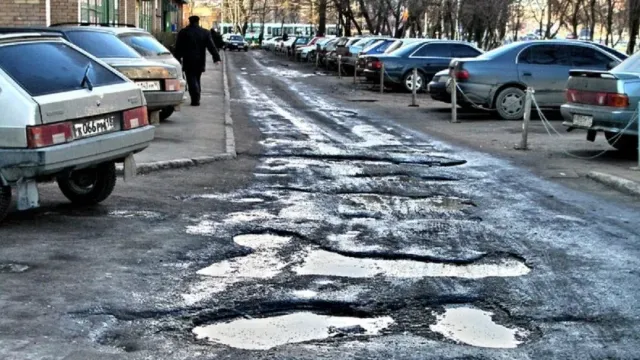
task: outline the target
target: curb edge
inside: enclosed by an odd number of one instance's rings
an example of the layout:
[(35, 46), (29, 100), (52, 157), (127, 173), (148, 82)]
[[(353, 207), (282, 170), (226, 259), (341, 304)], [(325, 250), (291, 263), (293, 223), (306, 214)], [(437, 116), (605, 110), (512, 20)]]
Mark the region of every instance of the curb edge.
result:
[(231, 116), (230, 102), (231, 96), (230, 97), (229, 82), (227, 68), (227, 59), (226, 52), (223, 52), (223, 77), (224, 99), (225, 132), (225, 136), (226, 152), (232, 158), (236, 158), (237, 154), (236, 152), (234, 131), (233, 126), (233, 120)]
[(588, 173), (587, 172), (586, 177), (597, 182), (610, 187), (618, 191), (628, 194), (640, 197), (640, 184), (636, 182), (620, 177), (604, 173), (592, 171)]

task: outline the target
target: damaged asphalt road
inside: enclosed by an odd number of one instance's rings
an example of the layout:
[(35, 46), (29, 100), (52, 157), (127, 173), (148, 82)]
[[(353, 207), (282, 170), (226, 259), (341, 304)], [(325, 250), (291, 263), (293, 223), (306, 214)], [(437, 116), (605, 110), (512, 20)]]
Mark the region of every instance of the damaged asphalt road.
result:
[(4, 315), (0, 320), (0, 359), (246, 359), (253, 358), (286, 359), (505, 359), (634, 358), (640, 345), (638, 296), (640, 291), (637, 218), (639, 209), (601, 200), (542, 180), (497, 158), (443, 144), (425, 134), (404, 128), (399, 121), (336, 98), (314, 96), (313, 76), (300, 77), (275, 59), (260, 52), (228, 54), (239, 159), (191, 169), (148, 175), (117, 189), (118, 193), (100, 208), (75, 209), (65, 206), (52, 185), (43, 195), (49, 202), (35, 213), (13, 214), (0, 232), (2, 247), (0, 258), (0, 305)]

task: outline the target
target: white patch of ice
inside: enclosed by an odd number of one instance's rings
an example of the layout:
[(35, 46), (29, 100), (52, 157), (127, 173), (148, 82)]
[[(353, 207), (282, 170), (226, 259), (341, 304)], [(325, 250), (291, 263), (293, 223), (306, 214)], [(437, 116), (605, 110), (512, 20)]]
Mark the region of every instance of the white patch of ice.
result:
[(493, 313), (491, 312), (469, 307), (454, 307), (446, 309), (444, 314), (438, 315), (436, 324), (430, 326), (431, 330), (455, 341), (474, 346), (489, 348), (516, 348), (522, 341), (516, 337), (525, 338), (529, 333), (525, 330), (516, 328), (511, 329), (493, 322), (492, 317)]
[(256, 251), (251, 254), (226, 260), (216, 263), (198, 271), (197, 274), (218, 278), (220, 286), (213, 291), (217, 292), (222, 291), (229, 285), (249, 279), (267, 279), (276, 276), (288, 264), (283, 262), (278, 258), (277, 253), (279, 249), (290, 241), (292, 237), (285, 237), (266, 234), (247, 234), (234, 237), (234, 242), (239, 245), (249, 247)]
[(317, 297), (318, 293), (316, 291), (310, 290), (297, 290), (292, 292), (292, 295), (297, 298), (307, 299), (311, 299), (312, 298)]
[(313, 275), (338, 276), (356, 278), (368, 278), (380, 275), (390, 277), (406, 278), (427, 277), (454, 277), (474, 279), (489, 277), (508, 277), (521, 276), (530, 272), (530, 268), (521, 262), (511, 259), (505, 259), (495, 263), (489, 263), (458, 265), (442, 263), (435, 263), (407, 260), (386, 260), (366, 258), (354, 258), (323, 250), (313, 249), (307, 253), (302, 264), (297, 266), (292, 270), (300, 275)]
[(337, 333), (332, 332), (332, 328), (343, 328), (357, 326), (362, 327), (365, 331), (363, 335), (377, 335), (382, 330), (390, 326), (395, 321), (390, 317), (368, 318), (346, 317), (340, 317), (314, 314), (310, 312), (301, 312), (273, 317), (249, 319), (240, 319), (229, 322), (197, 327), (192, 330), (198, 339), (203, 339), (237, 348), (255, 350), (266, 350), (282, 345), (329, 338)]
[(250, 210), (250, 211), (230, 213), (224, 221), (227, 222), (247, 222), (259, 220), (269, 219), (274, 217), (274, 215), (262, 210)]
[(193, 225), (188, 225), (186, 228), (186, 233), (192, 235), (213, 235), (215, 232), (218, 224), (212, 220), (202, 219), (197, 224)]
[(160, 213), (152, 211), (140, 210), (116, 210), (108, 212), (108, 215), (113, 217), (124, 218), (136, 218), (136, 217), (148, 219), (158, 219), (162, 217)]
[(358, 144), (358, 146), (365, 147), (382, 146), (389, 145), (398, 146), (402, 144), (395, 136), (388, 134), (382, 132), (370, 125), (356, 125), (351, 130), (354, 134), (364, 140)]

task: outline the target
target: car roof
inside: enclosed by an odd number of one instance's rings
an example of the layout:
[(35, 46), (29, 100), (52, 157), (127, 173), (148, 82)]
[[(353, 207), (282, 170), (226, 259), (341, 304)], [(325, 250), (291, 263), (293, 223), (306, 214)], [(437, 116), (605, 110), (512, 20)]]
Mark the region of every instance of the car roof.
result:
[(106, 28), (90, 26), (74, 26), (62, 25), (64, 26), (44, 27), (40, 26), (26, 27), (6, 27), (0, 28), (0, 33), (19, 33), (17, 32), (32, 33), (36, 32), (43, 33), (54, 33), (63, 34), (69, 31), (88, 31), (114, 34)]
[(24, 40), (43, 39), (60, 39), (62, 35), (58, 33), (36, 32), (17, 32), (3, 33), (1, 28), (0, 31), (0, 42), (8, 42)]

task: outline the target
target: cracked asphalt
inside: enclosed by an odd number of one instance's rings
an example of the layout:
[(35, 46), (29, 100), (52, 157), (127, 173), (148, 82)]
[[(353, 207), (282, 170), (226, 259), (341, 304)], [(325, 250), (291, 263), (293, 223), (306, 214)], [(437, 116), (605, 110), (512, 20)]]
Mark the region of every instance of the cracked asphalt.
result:
[(228, 54), (238, 159), (200, 167), (145, 175), (128, 184), (120, 183), (111, 199), (93, 209), (68, 206), (53, 184), (42, 185), (43, 206), (35, 212), (12, 213), (0, 230), (0, 358), (5, 359), (601, 359), (638, 359), (640, 310), (636, 304), (639, 293), (638, 206), (581, 192), (542, 179), (497, 157), (453, 146), (408, 127), (406, 114), (382, 112), (348, 101), (316, 85), (313, 76), (303, 76), (270, 55), (258, 52)]

